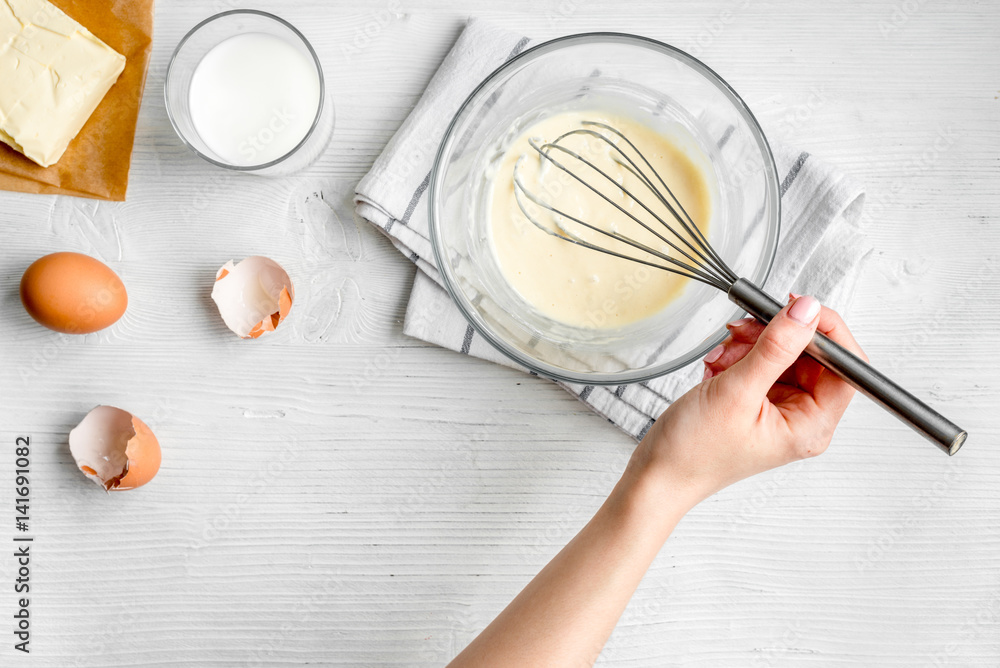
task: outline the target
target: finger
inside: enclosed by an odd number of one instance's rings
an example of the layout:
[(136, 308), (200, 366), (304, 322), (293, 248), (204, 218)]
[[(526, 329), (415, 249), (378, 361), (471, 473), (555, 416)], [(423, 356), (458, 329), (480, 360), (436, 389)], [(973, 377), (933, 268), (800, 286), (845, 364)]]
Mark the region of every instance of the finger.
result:
[(731, 337), (736, 341), (754, 344), (764, 328), (765, 325), (753, 318), (745, 318), (726, 324)]
[[(764, 328), (764, 324), (753, 318), (743, 318), (726, 325), (732, 341), (726, 341), (727, 350), (736, 349), (742, 353), (737, 355), (724, 354), (716, 364), (711, 365), (715, 375), (727, 368), (740, 359), (750, 350)], [(778, 382), (797, 387), (810, 393), (824, 368), (809, 357), (801, 356), (794, 365), (779, 377)], [(802, 295), (790, 295), (791, 300), (797, 298)]]
[(821, 306), (817, 300), (809, 295), (794, 300), (780, 311), (763, 330), (751, 350), (719, 378), (722, 390), (739, 394), (750, 392), (763, 399), (771, 386), (793, 365), (810, 341), (819, 322)]
[(703, 380), (707, 379), (724, 371), (749, 352), (758, 335), (763, 329), (763, 325), (750, 316), (728, 323), (726, 327), (730, 334), (721, 344), (707, 354), (704, 361), (706, 367)]
[(830, 373), (825, 368), (812, 358), (807, 356), (802, 356), (793, 367), (794, 374), (792, 382), (804, 391), (811, 393), (814, 391), (817, 382), (823, 373)]
[[(731, 340), (726, 341), (727, 352), (714, 364), (710, 365), (713, 371), (709, 375), (717, 375), (743, 357), (750, 350), (764, 328), (764, 324), (752, 317), (747, 317), (726, 324)], [(801, 356), (793, 366), (780, 376), (777, 382), (811, 392), (819, 375), (823, 372), (823, 367), (809, 357)], [(790, 294), (790, 299), (795, 299), (802, 295)]]
[[(706, 371), (703, 380), (718, 375), (746, 356), (753, 347), (753, 343), (745, 343), (734, 341), (730, 338), (725, 341), (718, 347), (724, 350), (717, 358), (713, 357), (714, 361), (705, 363)], [(821, 370), (818, 364), (808, 358), (802, 357), (781, 375), (777, 382), (794, 387), (802, 387), (798, 379), (797, 369), (806, 361), (810, 361)]]
[[(706, 373), (705, 377), (706, 379), (722, 372), (744, 357), (752, 348), (752, 344), (737, 342), (731, 338), (728, 338), (718, 347), (707, 355), (705, 359)], [(712, 354), (721, 349), (722, 350), (715, 355)]]

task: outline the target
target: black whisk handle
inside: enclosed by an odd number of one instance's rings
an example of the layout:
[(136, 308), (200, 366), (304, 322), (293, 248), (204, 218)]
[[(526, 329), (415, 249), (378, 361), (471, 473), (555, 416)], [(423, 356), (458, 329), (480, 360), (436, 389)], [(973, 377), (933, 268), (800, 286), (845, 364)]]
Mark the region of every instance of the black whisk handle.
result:
[[(806, 350), (807, 354), (873, 400), (950, 455), (954, 455), (963, 445), (967, 437), (967, 432), (956, 425), (870, 365), (843, 347), (817, 331)], [(784, 306), (747, 280), (741, 278), (734, 283), (728, 292), (729, 299), (762, 322), (768, 323)]]

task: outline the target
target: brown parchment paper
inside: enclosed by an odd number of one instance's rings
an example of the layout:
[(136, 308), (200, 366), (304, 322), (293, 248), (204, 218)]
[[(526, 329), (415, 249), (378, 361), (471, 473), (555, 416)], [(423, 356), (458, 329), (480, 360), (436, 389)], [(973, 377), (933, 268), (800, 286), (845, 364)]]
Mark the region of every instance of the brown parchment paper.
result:
[(0, 142), (0, 189), (30, 193), (61, 194), (117, 201), (125, 199), (137, 118), (142, 97), (152, 45), (154, 0), (49, 0), (111, 47), (126, 57), (126, 65), (121, 75), (57, 163), (45, 169)]

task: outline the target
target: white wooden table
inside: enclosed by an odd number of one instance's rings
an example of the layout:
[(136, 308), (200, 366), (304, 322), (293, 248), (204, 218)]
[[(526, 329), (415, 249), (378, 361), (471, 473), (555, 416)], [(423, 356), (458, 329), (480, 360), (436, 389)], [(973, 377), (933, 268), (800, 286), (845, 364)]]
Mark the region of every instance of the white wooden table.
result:
[[(197, 20), (243, 2), (160, 2), (154, 53), (140, 119), (128, 201), (122, 204), (0, 193), (0, 340), (2, 415), (0, 546), (0, 664), (6, 666), (443, 665), (489, 621), (592, 514), (622, 470), (633, 443), (554, 384), (404, 338), (400, 326), (414, 269), (378, 233), (352, 218), (351, 190), (403, 120), (469, 15), (542, 37), (601, 29), (642, 33), (696, 52), (743, 94), (773, 141), (792, 143), (841, 166), (867, 184), (867, 228), (875, 251), (849, 320), (874, 361), (970, 431), (969, 444), (951, 461), (861, 397), (851, 406), (826, 456), (733, 486), (699, 507), (681, 524), (646, 577), (600, 660), (606, 666), (1000, 666), (1000, 369), (995, 348), (1000, 321), (1000, 7), (994, 2), (624, 2), (573, 0), (482, 2), (255, 2), (300, 26), (326, 64), (338, 117), (333, 143), (318, 164), (294, 178), (275, 180), (229, 175), (200, 162), (175, 139), (161, 101), (164, 70), (174, 44)], [(58, 250), (81, 250), (105, 261), (123, 277), (132, 303), (122, 321), (106, 332), (68, 339), (33, 324), (17, 302), (19, 275), (35, 257)], [(139, 491), (106, 496), (75, 469), (67, 447), (68, 431), (98, 402), (126, 407), (149, 423), (163, 445), (163, 468), (153, 483)], [(296, 281), (297, 300), (290, 319), (270, 338), (242, 342), (226, 330), (208, 296), (218, 266), (253, 253), (282, 261)], [(31, 436), (32, 452), (31, 655), (13, 652), (13, 443), (17, 435)]]

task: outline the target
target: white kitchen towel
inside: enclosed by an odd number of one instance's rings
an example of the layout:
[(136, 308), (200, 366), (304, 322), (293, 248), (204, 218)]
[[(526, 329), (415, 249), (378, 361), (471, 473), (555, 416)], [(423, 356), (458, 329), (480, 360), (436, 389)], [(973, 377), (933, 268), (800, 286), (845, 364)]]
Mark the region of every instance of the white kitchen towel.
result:
[[(404, 331), (407, 335), (466, 354), (510, 366), (521, 368), (478, 336), (461, 314), (441, 284), (429, 238), (426, 192), (437, 147), (451, 118), (468, 95), (490, 72), (531, 45), (530, 39), (473, 19), (466, 27), (417, 104), (356, 189), (357, 213), (387, 234), (399, 251), (419, 267), (407, 308)], [(781, 234), (775, 264), (764, 289), (781, 301), (788, 291), (814, 295), (825, 304), (843, 312), (848, 306), (862, 266), (869, 253), (860, 226), (863, 190), (844, 175), (805, 152), (773, 147), (781, 184), (782, 211)], [(561, 384), (584, 403), (638, 440), (670, 403), (702, 379), (703, 365), (695, 365), (647, 382), (616, 386)]]

